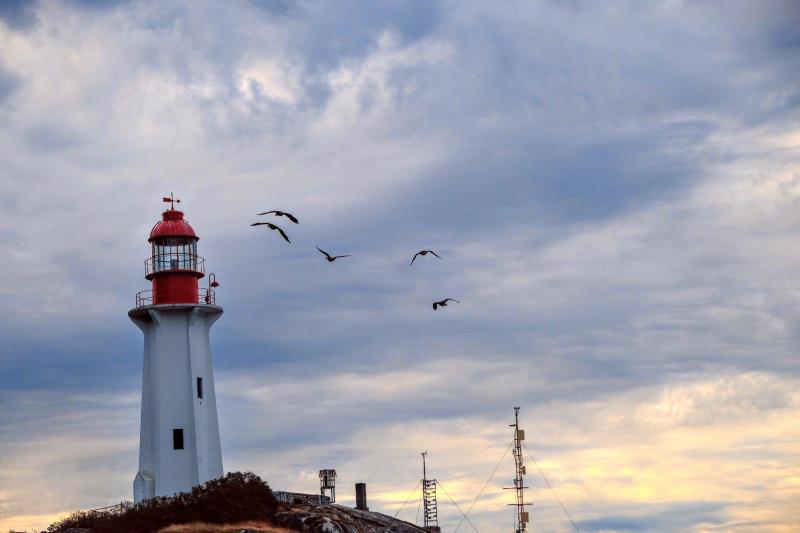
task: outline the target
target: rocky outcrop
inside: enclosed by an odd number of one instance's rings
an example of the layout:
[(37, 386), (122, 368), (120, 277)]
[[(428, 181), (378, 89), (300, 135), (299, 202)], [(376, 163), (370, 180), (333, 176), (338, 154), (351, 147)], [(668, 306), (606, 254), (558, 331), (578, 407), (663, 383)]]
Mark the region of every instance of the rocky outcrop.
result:
[(427, 533), (425, 529), (380, 513), (359, 510), (332, 504), (316, 506), (293, 505), (289, 509), (278, 512), (275, 518), (276, 524), (281, 526), (299, 531), (310, 533)]
[[(283, 531), (289, 530), (307, 533), (429, 533), (429, 531), (411, 524), (377, 512), (363, 511), (334, 504), (320, 505), (292, 504), (294, 505), (282, 505), (272, 521)], [(185, 524), (175, 525), (163, 529), (164, 533), (181, 533), (221, 531), (232, 531), (235, 525), (205, 524), (194, 522)], [(247, 523), (235, 529), (240, 533), (262, 533), (276, 530), (272, 527), (259, 527), (255, 524)], [(90, 529), (71, 528), (58, 531), (60, 533), (95, 533)]]

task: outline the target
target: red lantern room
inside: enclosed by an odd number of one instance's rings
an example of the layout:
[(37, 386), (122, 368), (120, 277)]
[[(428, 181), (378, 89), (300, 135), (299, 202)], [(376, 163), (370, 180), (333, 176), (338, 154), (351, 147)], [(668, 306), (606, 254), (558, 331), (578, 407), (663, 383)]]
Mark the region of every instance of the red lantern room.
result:
[(171, 203), (171, 208), (162, 213), (162, 220), (156, 223), (150, 232), (149, 241), (152, 247), (151, 257), (145, 260), (145, 277), (152, 282), (152, 290), (140, 292), (137, 296), (137, 306), (168, 304), (214, 304), (214, 291), (210, 288), (218, 285), (214, 280), (207, 289), (199, 289), (198, 282), (205, 274), (203, 258), (197, 255), (197, 242), (199, 238), (192, 227), (184, 218), (184, 213), (174, 208), (174, 203), (180, 201), (165, 197), (163, 201)]

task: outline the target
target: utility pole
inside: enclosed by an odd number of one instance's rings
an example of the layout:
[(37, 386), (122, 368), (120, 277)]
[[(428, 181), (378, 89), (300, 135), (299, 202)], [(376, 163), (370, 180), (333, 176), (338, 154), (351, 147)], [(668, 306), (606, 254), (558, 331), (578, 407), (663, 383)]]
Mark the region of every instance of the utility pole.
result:
[(515, 423), (510, 425), (514, 430), (514, 438), (513, 451), (515, 466), (516, 476), (514, 480), (514, 487), (508, 487), (505, 489), (515, 489), (516, 502), (512, 504), (508, 504), (516, 507), (515, 518), (515, 533), (522, 533), (526, 531), (529, 520), (529, 514), (524, 507), (533, 504), (524, 502), (524, 489), (529, 488), (524, 486), (524, 479), (523, 477), (526, 473), (526, 469), (523, 463), (522, 448), (522, 442), (525, 439), (524, 430), (519, 428), (519, 407), (514, 407), (515, 415)]
[(435, 533), (439, 531), (438, 520), (438, 514), (436, 490), (437, 479), (427, 479), (426, 462), (427, 451), (421, 453), (423, 462), (423, 478), (422, 482), (423, 498), (423, 522), (424, 528)]

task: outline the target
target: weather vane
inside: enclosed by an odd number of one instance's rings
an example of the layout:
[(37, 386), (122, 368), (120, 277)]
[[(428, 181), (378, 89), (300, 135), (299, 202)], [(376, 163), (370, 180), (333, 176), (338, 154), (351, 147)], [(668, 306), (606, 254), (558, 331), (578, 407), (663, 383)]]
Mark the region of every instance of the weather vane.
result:
[(171, 210), (174, 210), (174, 204), (176, 203), (180, 203), (181, 199), (176, 199), (175, 200), (174, 195), (171, 191), (170, 196), (171, 197), (164, 197), (162, 198), (163, 202), (166, 202), (171, 203)]

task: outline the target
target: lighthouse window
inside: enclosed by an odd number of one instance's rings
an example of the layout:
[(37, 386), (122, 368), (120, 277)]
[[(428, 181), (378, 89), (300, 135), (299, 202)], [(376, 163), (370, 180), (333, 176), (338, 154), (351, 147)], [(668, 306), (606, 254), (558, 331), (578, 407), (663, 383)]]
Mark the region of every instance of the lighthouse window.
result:
[(201, 377), (196, 377), (197, 396), (199, 399), (203, 399), (203, 378)]
[(154, 271), (175, 270), (197, 270), (197, 245), (195, 239), (185, 238), (162, 238), (153, 242), (153, 259)]
[(176, 450), (180, 450), (184, 449), (184, 437), (182, 428), (173, 429), (173, 448)]

